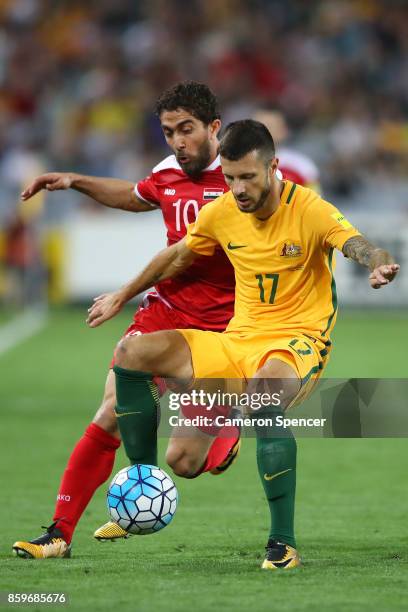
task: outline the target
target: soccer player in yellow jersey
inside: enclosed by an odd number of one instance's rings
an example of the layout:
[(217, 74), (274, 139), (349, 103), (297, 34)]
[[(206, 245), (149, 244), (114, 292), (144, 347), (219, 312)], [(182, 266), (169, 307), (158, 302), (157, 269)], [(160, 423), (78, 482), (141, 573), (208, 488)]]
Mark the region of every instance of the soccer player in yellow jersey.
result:
[[(271, 405), (252, 414), (257, 440), (258, 468), (270, 510), (271, 526), (263, 569), (294, 568), (300, 563), (294, 536), (294, 518), (296, 471), (296, 441), (272, 425), (266, 429), (257, 425), (258, 419), (276, 415), (301, 397), (323, 369), (331, 346), (330, 335), (336, 319), (337, 304), (334, 274), (334, 248), (370, 269), (369, 284), (376, 289), (388, 284), (398, 272), (399, 267), (387, 252), (372, 245), (352, 226), (336, 208), (312, 191), (289, 181), (281, 181), (275, 176), (278, 165), (272, 137), (264, 125), (250, 119), (229, 124), (220, 146), (221, 162), (225, 179), (231, 190), (203, 208), (194, 223), (189, 226), (186, 238), (158, 254), (139, 276), (117, 292), (98, 297), (90, 309), (88, 323), (93, 328), (115, 315), (128, 300), (159, 281), (170, 278), (186, 269), (196, 257), (212, 255), (218, 244), (222, 247), (234, 267), (236, 279), (235, 314), (224, 333), (189, 329), (162, 331), (147, 335), (126, 338), (119, 344), (115, 364), (118, 414), (138, 413), (144, 426), (152, 404), (151, 381), (153, 376), (177, 378), (192, 381), (202, 378), (240, 378), (248, 381), (248, 388), (253, 389), (267, 381), (268, 393), (279, 392), (282, 399), (279, 409)], [(195, 439), (194, 453), (179, 438), (168, 447), (167, 462), (185, 476), (196, 474), (212, 440), (204, 435)]]

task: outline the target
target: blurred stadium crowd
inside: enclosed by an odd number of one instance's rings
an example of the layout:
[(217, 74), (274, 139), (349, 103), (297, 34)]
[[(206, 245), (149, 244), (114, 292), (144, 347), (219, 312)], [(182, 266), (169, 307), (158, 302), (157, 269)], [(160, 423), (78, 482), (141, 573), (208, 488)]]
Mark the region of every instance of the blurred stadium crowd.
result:
[[(324, 193), (342, 207), (394, 207), (403, 211), (408, 208), (408, 39), (408, 8), (406, 0), (318, 0), (313, 2), (269, 0), (0, 0), (0, 225), (11, 219), (22, 185), (44, 170), (66, 170), (136, 179), (145, 174), (167, 151), (153, 107), (159, 92), (180, 79), (191, 78), (209, 83), (219, 97), (224, 123), (253, 114), (260, 108), (282, 109), (289, 124), (289, 143), (312, 157), (319, 165)], [(46, 209), (48, 218), (61, 221), (81, 198), (63, 195)]]

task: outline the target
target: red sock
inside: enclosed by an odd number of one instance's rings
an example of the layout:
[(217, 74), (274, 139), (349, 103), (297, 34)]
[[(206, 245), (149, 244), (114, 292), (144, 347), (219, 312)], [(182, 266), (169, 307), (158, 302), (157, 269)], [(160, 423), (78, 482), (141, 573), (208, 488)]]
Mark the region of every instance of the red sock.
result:
[(75, 528), (81, 516), (97, 488), (107, 480), (112, 472), (116, 451), (120, 444), (119, 440), (92, 422), (86, 429), (84, 434), (75, 447), (69, 459), (61, 481), (53, 520), (58, 522), (57, 526), (62, 532), (65, 540), (70, 543)]
[(222, 437), (217, 437), (213, 442), (210, 448), (204, 464), (200, 472), (201, 473), (213, 470), (215, 468), (221, 464), (226, 458), (229, 452), (238, 439), (240, 435), (236, 435), (233, 437), (224, 437), (220, 436)]

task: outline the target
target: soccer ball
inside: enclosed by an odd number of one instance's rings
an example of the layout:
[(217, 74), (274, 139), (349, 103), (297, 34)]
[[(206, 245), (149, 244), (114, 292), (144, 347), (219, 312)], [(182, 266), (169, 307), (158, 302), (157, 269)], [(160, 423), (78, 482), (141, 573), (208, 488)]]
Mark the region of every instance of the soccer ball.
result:
[(107, 495), (107, 504), (111, 520), (120, 525), (123, 529), (132, 534), (143, 535), (154, 533), (162, 529), (171, 522), (177, 508), (178, 494), (175, 484), (167, 474), (157, 466), (138, 464), (121, 469), (112, 480)]

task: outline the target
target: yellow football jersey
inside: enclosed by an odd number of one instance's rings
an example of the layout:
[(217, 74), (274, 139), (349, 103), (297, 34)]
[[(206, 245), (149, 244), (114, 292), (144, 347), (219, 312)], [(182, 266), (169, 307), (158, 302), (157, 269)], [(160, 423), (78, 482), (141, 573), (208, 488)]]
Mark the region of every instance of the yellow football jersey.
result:
[(234, 267), (236, 283), (234, 315), (225, 332), (260, 333), (267, 331), (294, 331), (326, 341), (335, 322), (337, 307), (336, 288), (333, 273), (335, 265), (334, 248), (341, 250), (346, 240), (360, 234), (333, 205), (325, 201), (314, 191), (285, 180), (278, 210), (265, 221), (259, 220), (252, 214), (244, 213), (239, 210), (231, 192), (226, 193), (201, 209), (195, 222), (188, 227), (186, 242), (188, 248), (201, 255), (212, 255), (216, 245), (220, 244)]

